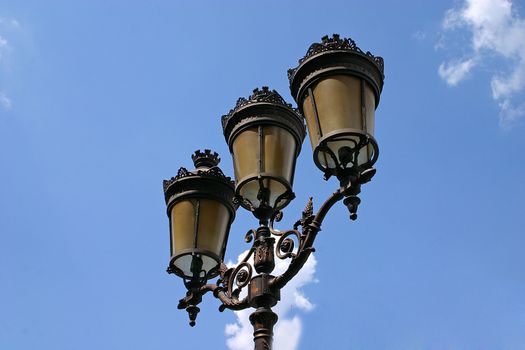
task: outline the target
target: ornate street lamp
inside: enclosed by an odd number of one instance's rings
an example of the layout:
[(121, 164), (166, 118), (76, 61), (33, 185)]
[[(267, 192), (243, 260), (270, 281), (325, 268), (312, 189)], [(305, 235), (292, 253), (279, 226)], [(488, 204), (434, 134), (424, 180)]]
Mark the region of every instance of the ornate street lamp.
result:
[[(256, 308), (250, 317), (254, 330), (255, 349), (272, 349), (273, 325), (277, 322), (277, 316), (271, 309), (280, 299), (280, 290), (298, 273), (314, 250), (313, 243), (327, 213), (340, 199), (348, 207), (351, 219), (356, 220), (361, 185), (371, 180), (376, 170), (372, 167), (378, 156), (378, 145), (374, 138), (374, 116), (383, 85), (383, 59), (359, 49), (352, 39), (343, 39), (334, 34), (332, 38), (323, 37), (322, 42), (311, 45), (305, 57), (300, 60), (298, 67), (288, 72), (292, 94), (298, 105), (298, 111), (287, 104), (277, 92), (266, 87), (255, 89), (249, 98), (240, 98), (234, 108), (222, 118), (224, 135), (232, 155), (235, 175), (235, 187), (218, 167), (218, 155), (209, 151), (195, 153), (193, 159), (197, 169), (191, 172), (181, 167), (176, 177), (163, 183), (171, 230), (171, 258), (168, 271), (183, 278), (187, 290), (186, 297), (180, 300), (178, 308), (187, 310), (193, 327), (203, 294), (210, 292), (222, 302), (218, 310)], [(326, 180), (332, 176), (338, 177), (340, 185), (314, 215), (312, 199), (308, 202), (300, 220), (290, 230), (282, 231), (273, 228), (274, 223), (282, 218), (281, 210), (295, 197), (292, 190), (296, 160), (306, 133), (302, 116), (305, 116), (316, 165), (324, 172)], [(238, 204), (250, 211), (259, 221), (259, 228), (249, 230), (245, 237), (247, 243), (254, 242), (247, 254), (236, 267), (227, 268), (223, 261), (229, 229)], [(278, 276), (272, 275), (275, 265), (275, 257), (290, 260), (285, 272)], [(241, 297), (241, 291), (247, 286), (247, 296)], [(208, 281), (218, 275), (218, 279), (214, 284)]]

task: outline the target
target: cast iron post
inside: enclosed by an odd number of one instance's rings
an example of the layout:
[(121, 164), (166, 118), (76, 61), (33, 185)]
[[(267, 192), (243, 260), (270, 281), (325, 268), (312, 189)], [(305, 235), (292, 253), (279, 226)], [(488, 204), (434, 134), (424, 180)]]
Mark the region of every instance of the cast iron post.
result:
[(258, 228), (256, 232), (256, 239), (254, 243), (255, 250), (254, 257), (254, 266), (258, 275), (251, 279), (248, 291), (248, 298), (251, 305), (256, 309), (250, 316), (250, 321), (254, 328), (254, 342), (255, 350), (271, 350), (273, 339), (273, 328), (279, 317), (270, 309), (280, 300), (280, 293), (278, 289), (271, 288), (270, 283), (274, 276), (270, 275), (275, 266), (274, 249), (275, 240), (271, 235), (269, 228), (266, 223)]

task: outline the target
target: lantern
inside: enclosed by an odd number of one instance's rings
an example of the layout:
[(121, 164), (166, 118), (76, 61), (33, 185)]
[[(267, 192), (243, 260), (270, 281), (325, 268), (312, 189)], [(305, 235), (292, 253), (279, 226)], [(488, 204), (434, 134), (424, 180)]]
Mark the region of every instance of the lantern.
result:
[(263, 221), (267, 220), (274, 212), (285, 207), (294, 197), (292, 190), (296, 159), (300, 151), (302, 142), (305, 136), (305, 129), (303, 118), (274, 90), (264, 87), (260, 89), (255, 89), (248, 99), (242, 98), (238, 99), (236, 106), (226, 115), (222, 117), (224, 135), (233, 158), (236, 183), (235, 193), (241, 205), (245, 208), (252, 211), (256, 217)]
[(306, 56), (299, 61), (299, 66), (288, 71), (291, 92), (298, 105), (300, 112), (305, 116), (316, 165), (325, 173), (325, 178), (335, 175), (341, 180), (350, 174), (361, 173), (370, 169), (377, 159), (379, 150), (374, 136), (374, 118), (384, 81), (384, 60), (358, 48), (352, 39), (342, 39), (335, 33), (331, 39), (327, 36), (322, 38), (322, 42), (312, 44), (307, 52)]
[(223, 260), (230, 227), (235, 215), (236, 208), (233, 203), (234, 191), (234, 185), (230, 178), (225, 176), (218, 166), (220, 159), (217, 153), (212, 153), (209, 149), (202, 152), (197, 150), (192, 157), (196, 170), (190, 171), (184, 168), (180, 168), (177, 175), (169, 180), (164, 180), (164, 191), (170, 225), (171, 258), (167, 272), (174, 273), (183, 278), (188, 288), (202, 285), (209, 279), (218, 275), (218, 268)]

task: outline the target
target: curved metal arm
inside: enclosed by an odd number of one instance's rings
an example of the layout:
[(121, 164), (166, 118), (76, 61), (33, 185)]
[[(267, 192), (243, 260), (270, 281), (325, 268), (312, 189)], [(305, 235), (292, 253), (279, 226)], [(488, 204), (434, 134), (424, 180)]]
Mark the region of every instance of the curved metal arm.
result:
[[(292, 259), (286, 271), (282, 274), (274, 278), (270, 283), (271, 288), (281, 289), (299, 272), (306, 262), (311, 253), (316, 250), (312, 247), (317, 234), (321, 229), (322, 223), (326, 215), (333, 205), (344, 198), (344, 193), (346, 189), (342, 188), (333, 193), (324, 203), (314, 217), (313, 215), (307, 215), (308, 208), (311, 204), (311, 197), (307, 209), (303, 214), (303, 218), (296, 226), (302, 226), (303, 233), (301, 237), (301, 241), (296, 255)], [(280, 249), (279, 245), (276, 249)]]
[(236, 311), (245, 309), (249, 307), (250, 307), (250, 305), (248, 297), (246, 297), (240, 300), (231, 298), (227, 296), (227, 294), (223, 291), (219, 291), (221, 292), (217, 293), (216, 298), (220, 300), (223, 304), (219, 306), (219, 311), (223, 311), (226, 309), (228, 309)]
[(202, 296), (208, 292), (212, 292), (215, 298), (219, 299), (222, 304), (219, 308), (221, 312), (227, 309), (236, 310), (240, 310), (250, 307), (249, 302), (247, 297), (240, 300), (236, 298), (229, 296), (219, 285), (215, 284), (207, 284), (195, 290), (188, 291), (186, 297), (180, 300), (179, 299), (178, 309), (185, 309), (192, 306), (196, 306), (198, 304), (202, 301)]

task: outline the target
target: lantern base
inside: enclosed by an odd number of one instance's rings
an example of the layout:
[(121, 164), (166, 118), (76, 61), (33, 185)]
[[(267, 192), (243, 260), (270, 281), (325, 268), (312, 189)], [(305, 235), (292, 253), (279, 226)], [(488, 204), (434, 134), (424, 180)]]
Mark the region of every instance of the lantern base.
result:
[(258, 175), (249, 176), (240, 180), (236, 187), (236, 199), (239, 205), (253, 213), (256, 218), (263, 222), (267, 222), (274, 213), (282, 209), (288, 205), (290, 201), (294, 199), (295, 195), (292, 191), (290, 183), (285, 178), (268, 175), (264, 173)]
[(222, 259), (211, 251), (195, 249), (187, 249), (179, 251), (177, 254), (171, 257), (167, 272), (171, 274), (174, 274), (184, 279), (185, 282), (199, 279), (200, 280), (204, 280), (204, 284), (209, 279), (216, 277), (219, 273), (218, 269), (222, 260)]
[(324, 179), (327, 180), (332, 176), (336, 176), (341, 182), (349, 176), (356, 176), (371, 168), (378, 158), (379, 150), (377, 143), (372, 135), (355, 129), (343, 129), (336, 132), (328, 134), (321, 138), (313, 151), (314, 161), (317, 167), (324, 172)]

